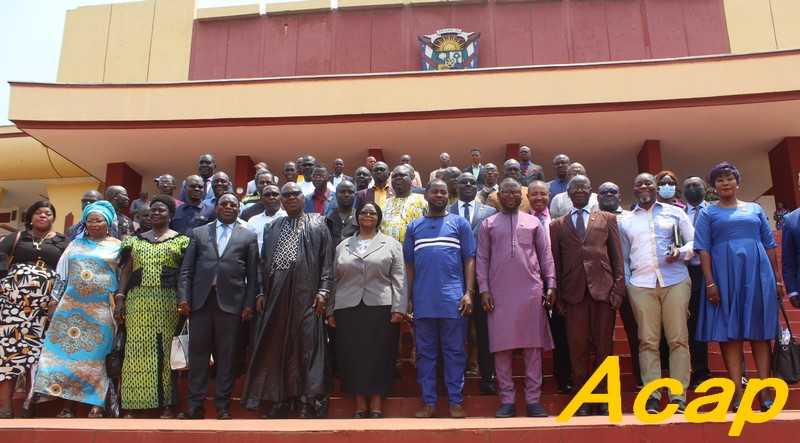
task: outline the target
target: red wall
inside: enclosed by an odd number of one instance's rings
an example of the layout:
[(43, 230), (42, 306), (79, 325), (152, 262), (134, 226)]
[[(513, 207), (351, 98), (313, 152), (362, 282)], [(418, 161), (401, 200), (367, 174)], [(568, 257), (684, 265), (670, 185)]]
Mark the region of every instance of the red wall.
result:
[(579, 63), (693, 56), (730, 53), (723, 0), (535, 0), (519, 3), (500, 3), (490, 0), (480, 4), (447, 4), (432, 6), (409, 6), (364, 10), (335, 10), (323, 12), (211, 21), (196, 21), (194, 27), (190, 75), (191, 80), (407, 71), (421, 70), (418, 35), (429, 34), (438, 29), (453, 27), (482, 33), (479, 43), (479, 67), (488, 67)]

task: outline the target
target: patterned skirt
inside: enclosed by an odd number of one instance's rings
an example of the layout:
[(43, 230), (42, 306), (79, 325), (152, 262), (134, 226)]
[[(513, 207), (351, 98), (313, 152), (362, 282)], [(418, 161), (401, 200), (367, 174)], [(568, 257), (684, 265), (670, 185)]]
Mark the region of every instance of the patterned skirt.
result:
[(7, 276), (0, 280), (0, 331), (0, 382), (11, 379), (24, 374), (38, 361), (47, 325), (46, 307), (49, 302), (55, 271), (47, 267), (40, 267), (26, 263), (15, 263), (11, 268)]

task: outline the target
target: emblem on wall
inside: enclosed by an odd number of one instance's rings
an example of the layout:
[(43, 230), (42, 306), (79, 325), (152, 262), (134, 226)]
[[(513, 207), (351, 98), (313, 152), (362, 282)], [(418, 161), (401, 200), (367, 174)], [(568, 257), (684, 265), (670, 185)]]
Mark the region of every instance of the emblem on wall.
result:
[(466, 32), (456, 28), (439, 29), (433, 34), (429, 35), (417, 36), (421, 43), (422, 57), (422, 69), (427, 71), (434, 70), (444, 70), (473, 69), (478, 67), (478, 40), (481, 33), (471, 32)]

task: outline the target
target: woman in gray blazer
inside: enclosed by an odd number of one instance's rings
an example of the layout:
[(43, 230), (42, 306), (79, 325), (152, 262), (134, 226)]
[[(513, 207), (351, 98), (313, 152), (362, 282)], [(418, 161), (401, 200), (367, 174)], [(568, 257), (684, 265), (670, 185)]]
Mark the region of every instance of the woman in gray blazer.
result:
[[(336, 329), (337, 344), (336, 348), (342, 391), (356, 396), (354, 418), (383, 418), (382, 397), (391, 393), (400, 327), (407, 306), (407, 290), (405, 286), (405, 270), (402, 246), (398, 241), (377, 231), (382, 219), (381, 209), (375, 202), (366, 202), (359, 205), (355, 213), (360, 231), (337, 246), (333, 268), (333, 290), (328, 302), (327, 317), (329, 325)], [(366, 399), (368, 395), (370, 399), (368, 410)]]

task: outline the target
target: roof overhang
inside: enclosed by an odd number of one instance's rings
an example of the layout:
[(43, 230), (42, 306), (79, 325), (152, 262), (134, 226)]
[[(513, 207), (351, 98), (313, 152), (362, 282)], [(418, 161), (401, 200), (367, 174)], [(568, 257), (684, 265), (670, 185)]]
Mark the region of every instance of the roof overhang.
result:
[(389, 162), (396, 163), (403, 152), (413, 155), (415, 167), (425, 172), (435, 168), (438, 152), (449, 151), (456, 165), (467, 166), (470, 146), (481, 147), (486, 161), (501, 162), (508, 142), (532, 145), (535, 159), (549, 170), (550, 158), (562, 152), (585, 164), (591, 178), (618, 181), (625, 189), (636, 173), (636, 155), (646, 139), (660, 139), (665, 166), (681, 175), (706, 171), (721, 160), (733, 161), (743, 169), (743, 198), (755, 198), (771, 186), (766, 153), (784, 137), (800, 134), (800, 50), (753, 54), (653, 61), (488, 69), (454, 72), (424, 72), (191, 82), (162, 84), (53, 84), (12, 82), (10, 118), (18, 127), (102, 181), (107, 163), (124, 161), (147, 178), (170, 172), (179, 177), (194, 172), (197, 157), (206, 151), (216, 154), (220, 169), (233, 171), (233, 155), (249, 155), (279, 171), (281, 162), (309, 153), (328, 163), (336, 156), (344, 159), (350, 171), (363, 162), (368, 148), (381, 147)]

